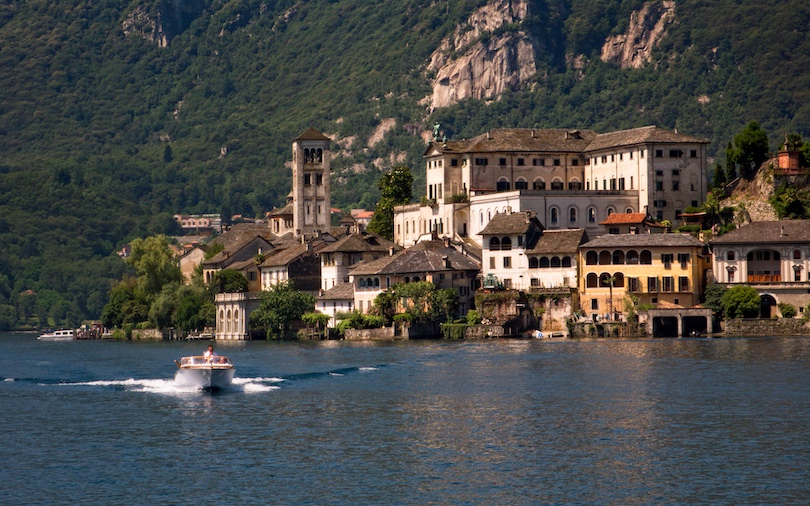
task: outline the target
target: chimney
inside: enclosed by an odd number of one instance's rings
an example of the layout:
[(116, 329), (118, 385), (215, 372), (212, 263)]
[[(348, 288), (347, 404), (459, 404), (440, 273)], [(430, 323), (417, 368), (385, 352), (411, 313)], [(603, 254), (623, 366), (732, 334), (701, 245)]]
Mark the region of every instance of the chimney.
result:
[(389, 256), (393, 256), (395, 248), (393, 247), (395, 246), (390, 246), (389, 249)]
[(784, 231), (784, 225), (781, 225), (780, 230), (780, 237), (784, 237), (785, 236)]
[(450, 262), (448, 257), (446, 256), (442, 256), (442, 261), (445, 268), (450, 268)]
[(489, 141), (490, 137), (490, 133), (491, 132), (487, 131), (487, 138)]
[(449, 237), (445, 237), (444, 239), (444, 243), (445, 247), (450, 247), (450, 239)]
[(531, 137), (533, 138), (537, 137), (535, 135), (535, 131), (533, 128), (531, 131)]

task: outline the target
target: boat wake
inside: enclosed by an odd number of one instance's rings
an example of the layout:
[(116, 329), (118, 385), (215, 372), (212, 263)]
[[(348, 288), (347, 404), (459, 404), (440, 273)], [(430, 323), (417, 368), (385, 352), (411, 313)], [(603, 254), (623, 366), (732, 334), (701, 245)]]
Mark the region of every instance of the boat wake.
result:
[[(124, 380), (101, 380), (81, 382), (67, 382), (55, 383), (59, 386), (80, 387), (94, 387), (109, 388), (127, 391), (152, 393), (172, 395), (178, 394), (196, 393), (202, 391), (196, 386), (176, 383), (174, 379), (137, 379), (131, 378)], [(254, 393), (267, 392), (279, 389), (276, 383), (284, 381), (284, 379), (271, 377), (243, 378), (236, 377), (229, 387), (221, 389), (222, 392), (233, 392)]]

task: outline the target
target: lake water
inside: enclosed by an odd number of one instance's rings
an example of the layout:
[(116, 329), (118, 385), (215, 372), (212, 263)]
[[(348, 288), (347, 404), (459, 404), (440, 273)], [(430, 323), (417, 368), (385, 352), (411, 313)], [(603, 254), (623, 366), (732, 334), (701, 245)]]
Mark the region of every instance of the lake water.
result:
[(216, 344), (219, 352), (232, 358), (237, 368), (234, 388), (215, 394), (179, 389), (173, 384), (174, 358), (203, 352), (206, 343), (162, 342), (39, 342), (33, 334), (0, 334), (0, 504), (645, 504), (807, 504), (810, 500), (810, 338), (683, 340), (336, 342), (300, 343), (252, 342)]

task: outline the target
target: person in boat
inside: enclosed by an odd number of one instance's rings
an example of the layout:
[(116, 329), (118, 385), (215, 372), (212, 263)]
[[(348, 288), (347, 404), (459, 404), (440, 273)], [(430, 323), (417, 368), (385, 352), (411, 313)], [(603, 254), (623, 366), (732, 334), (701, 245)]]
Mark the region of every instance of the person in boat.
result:
[(214, 351), (214, 347), (210, 344), (207, 349), (204, 353), (203, 356), (206, 360), (210, 362), (213, 361), (213, 357), (214, 357), (218, 356), (216, 352)]

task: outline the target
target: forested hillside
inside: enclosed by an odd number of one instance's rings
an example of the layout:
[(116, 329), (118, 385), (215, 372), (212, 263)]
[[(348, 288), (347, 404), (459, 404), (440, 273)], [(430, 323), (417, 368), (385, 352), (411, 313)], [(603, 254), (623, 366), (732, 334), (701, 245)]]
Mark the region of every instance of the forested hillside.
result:
[[(757, 120), (770, 135), (773, 150), (786, 131), (810, 135), (810, 39), (810, 6), (804, 1), (683, 0), (674, 3), (674, 16), (643, 65), (634, 69), (600, 58), (607, 37), (623, 35), (643, 0), (492, 0), (493, 9), (527, 14), (475, 32), (473, 43), (491, 44), (504, 34), (519, 33), (533, 45), (535, 72), (495, 97), (431, 109), (430, 100), (435, 74), (427, 69), (432, 56), (446, 38), (472, 31), (470, 17), (486, 0), (279, 0), (187, 0), (165, 1), (86, 0), (9, 0), (0, 6), (0, 329), (36, 318), (41, 325), (60, 325), (99, 315), (111, 284), (126, 270), (113, 251), (134, 237), (172, 232), (174, 212), (259, 215), (281, 204), (289, 189), (288, 161), (292, 139), (310, 125), (335, 138), (333, 203), (341, 208), (375, 206), (379, 172), (399, 163), (411, 166), (415, 176), (415, 197), (423, 193), (422, 134), (437, 120), (448, 137), (474, 136), (489, 128), (506, 126), (575, 127), (605, 131), (654, 123), (711, 140), (710, 151), (722, 157), (727, 142), (750, 120)], [(448, 51), (448, 59), (464, 50)]]

